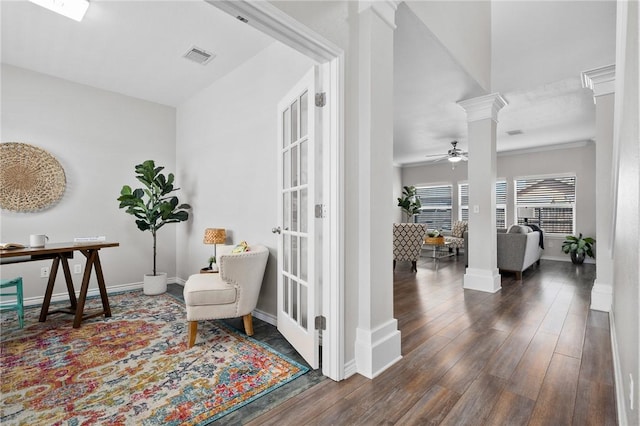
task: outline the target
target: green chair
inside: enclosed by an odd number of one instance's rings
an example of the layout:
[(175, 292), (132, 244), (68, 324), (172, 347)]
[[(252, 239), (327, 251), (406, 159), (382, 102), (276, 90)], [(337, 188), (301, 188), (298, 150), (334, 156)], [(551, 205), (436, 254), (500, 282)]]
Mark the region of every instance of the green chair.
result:
[[(11, 297), (11, 299), (6, 301), (4, 300), (0, 301), (0, 311), (13, 310), (17, 311), (19, 324), (19, 328), (23, 328), (24, 324), (23, 288), (22, 281), (22, 277), (18, 277), (11, 279), (4, 279), (0, 280), (0, 299), (3, 299), (7, 297)], [(15, 291), (11, 289), (15, 287)]]

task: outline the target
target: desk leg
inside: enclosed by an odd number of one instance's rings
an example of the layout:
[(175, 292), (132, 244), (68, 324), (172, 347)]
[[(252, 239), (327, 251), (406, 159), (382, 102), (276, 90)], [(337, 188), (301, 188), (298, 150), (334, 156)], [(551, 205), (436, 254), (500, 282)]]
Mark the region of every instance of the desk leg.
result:
[(78, 304), (76, 309), (75, 316), (73, 324), (73, 328), (79, 328), (83, 319), (83, 315), (84, 307), (88, 290), (91, 272), (94, 264), (95, 258), (97, 251), (92, 250), (88, 253), (83, 253), (87, 258), (85, 266), (85, 270), (83, 276), (79, 297), (77, 301)]
[(48, 282), (39, 319), (39, 322), (45, 322), (48, 312), (53, 291), (58, 268), (59, 267), (60, 259), (57, 255), (53, 260)]
[(107, 292), (100, 261), (98, 251), (96, 251), (94, 265), (95, 269), (100, 293), (105, 317), (111, 317), (110, 305), (109, 304)]
[(65, 280), (67, 287), (71, 307), (74, 311), (77, 307), (77, 301), (74, 287), (69, 266), (68, 260), (65, 256), (61, 256), (61, 261), (65, 277)]

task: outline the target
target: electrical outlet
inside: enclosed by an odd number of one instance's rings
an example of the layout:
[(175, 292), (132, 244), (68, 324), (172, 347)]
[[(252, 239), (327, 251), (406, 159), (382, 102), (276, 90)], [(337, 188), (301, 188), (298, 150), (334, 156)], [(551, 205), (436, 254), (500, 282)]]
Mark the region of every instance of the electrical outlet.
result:
[(49, 268), (47, 267), (42, 267), (40, 276), (41, 278), (45, 278), (49, 277)]
[(75, 264), (74, 267), (74, 274), (78, 274), (82, 273), (82, 265), (80, 264)]

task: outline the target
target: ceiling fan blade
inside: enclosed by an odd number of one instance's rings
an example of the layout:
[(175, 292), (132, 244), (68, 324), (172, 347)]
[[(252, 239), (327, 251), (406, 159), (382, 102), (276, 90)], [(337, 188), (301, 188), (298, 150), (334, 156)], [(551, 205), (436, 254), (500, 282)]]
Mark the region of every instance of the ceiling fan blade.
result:
[(448, 155), (446, 154), (432, 154), (430, 155), (425, 155), (425, 158), (434, 157), (448, 157)]

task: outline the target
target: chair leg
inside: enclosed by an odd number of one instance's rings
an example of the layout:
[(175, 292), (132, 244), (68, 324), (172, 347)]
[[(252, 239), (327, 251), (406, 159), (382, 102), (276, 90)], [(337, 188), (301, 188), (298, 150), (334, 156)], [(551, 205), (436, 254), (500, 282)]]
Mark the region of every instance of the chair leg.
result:
[(516, 280), (521, 281), (522, 279), (522, 272), (520, 271), (516, 271)]
[(24, 314), (23, 291), (23, 284), (22, 279), (20, 276), (17, 286), (17, 309), (19, 325), (21, 329), (24, 327)]
[(248, 314), (243, 316), (243, 321), (246, 335), (251, 336), (254, 334), (252, 320), (252, 314), (250, 313)]
[(394, 258), (393, 263), (393, 270), (395, 270), (396, 265), (396, 261)]
[(197, 321), (189, 321), (188, 328), (188, 348), (192, 348), (195, 343), (196, 338), (197, 334), (197, 325), (198, 325)]
[(412, 261), (412, 266), (411, 271), (413, 272), (417, 272), (417, 261)]

